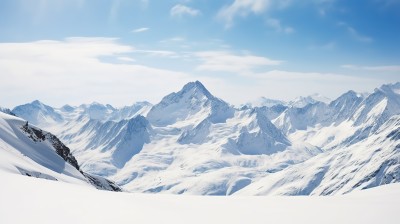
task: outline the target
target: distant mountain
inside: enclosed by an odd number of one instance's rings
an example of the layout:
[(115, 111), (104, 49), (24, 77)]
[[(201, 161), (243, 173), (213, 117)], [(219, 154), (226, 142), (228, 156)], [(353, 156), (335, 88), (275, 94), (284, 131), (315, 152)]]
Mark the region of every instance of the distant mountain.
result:
[(245, 105), (253, 107), (271, 107), (279, 105), (287, 106), (288, 104), (289, 103), (280, 100), (270, 99), (265, 97), (261, 97), (251, 102), (249, 102), (246, 104)]
[(2, 107), (0, 107), (0, 112), (2, 112), (6, 114), (13, 115), (11, 116), (15, 116), (15, 115), (10, 109)]
[(63, 122), (63, 118), (62, 115), (55, 111), (52, 107), (48, 106), (37, 100), (33, 101), (33, 102), (19, 106), (15, 107), (12, 111), (12, 113), (16, 114), (17, 116), (29, 121), (31, 123), (35, 125), (44, 126), (50, 126)]
[(301, 97), (301, 96), (288, 103), (291, 106), (297, 108), (302, 108), (308, 105), (309, 104), (314, 104), (318, 102), (323, 102), (321, 103), (329, 104), (331, 101), (332, 100), (319, 94), (315, 94), (305, 97)]
[(236, 194), (253, 195), (323, 195), (342, 194), (347, 193), (355, 189), (364, 189), (374, 187), (385, 184), (400, 182), (400, 115), (396, 115), (387, 121), (373, 134), (368, 138), (347, 147), (323, 153), (304, 162), (290, 167), (282, 171), (271, 174), (253, 183), (246, 188)]
[(307, 195), (312, 194), (339, 194), (362, 188), (366, 188), (388, 183), (399, 182), (399, 162), (397, 150), (398, 141), (397, 134), (400, 112), (400, 83), (384, 85), (370, 94), (360, 94), (350, 90), (333, 101), (317, 94), (306, 97), (300, 97), (289, 103), (264, 99), (263, 103), (246, 105), (240, 108), (235, 108), (224, 101), (212, 95), (200, 81), (187, 83), (180, 91), (169, 94), (154, 106), (146, 102), (140, 102), (128, 107), (119, 108), (95, 103), (76, 107), (67, 105), (60, 108), (52, 108), (37, 102), (17, 107), (12, 111), (18, 116), (25, 118), (54, 133), (71, 148), (72, 152), (85, 172), (109, 178), (129, 191), (136, 192), (162, 192), (210, 195), (251, 194)]

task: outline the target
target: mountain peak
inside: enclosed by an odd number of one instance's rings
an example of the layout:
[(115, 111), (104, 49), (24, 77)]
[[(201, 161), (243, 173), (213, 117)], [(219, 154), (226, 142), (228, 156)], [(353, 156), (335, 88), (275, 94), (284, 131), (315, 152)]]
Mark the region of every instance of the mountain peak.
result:
[(36, 106), (44, 105), (41, 101), (37, 100), (35, 100), (30, 103), (33, 105), (38, 105)]
[(65, 105), (60, 108), (62, 111), (68, 112), (72, 112), (75, 108), (71, 106), (68, 104)]
[(13, 109), (12, 112), (13, 113), (22, 118), (31, 122), (31, 123), (36, 125), (40, 123), (47, 124), (53, 124), (55, 123), (62, 122), (64, 118), (51, 107), (47, 105), (44, 104), (38, 100), (33, 101), (33, 102), (18, 106)]
[(391, 95), (395, 94), (393, 95), (399, 95), (400, 93), (400, 82), (396, 82), (398, 83), (388, 84), (382, 85), (380, 88), (375, 90), (376, 91), (381, 91), (387, 94)]
[(232, 108), (225, 102), (218, 98), (213, 96), (204, 86), (200, 81), (188, 82), (179, 92), (174, 92), (164, 97), (161, 102), (153, 106), (147, 115), (148, 118), (151, 123), (157, 125), (169, 125), (177, 122), (178, 121), (182, 121), (190, 119), (198, 121), (204, 120), (208, 116), (213, 123), (219, 123), (224, 121), (233, 114)]
[(194, 82), (190, 82), (185, 85), (184, 86), (180, 92), (184, 93), (192, 91), (197, 92), (199, 92), (203, 94), (209, 98), (213, 98), (212, 94), (210, 93), (200, 81), (196, 81)]
[(278, 105), (287, 105), (287, 102), (286, 102), (279, 100), (267, 98), (263, 96), (262, 96), (251, 102), (246, 103), (245, 106), (252, 107), (264, 107), (262, 106), (268, 107), (272, 107)]

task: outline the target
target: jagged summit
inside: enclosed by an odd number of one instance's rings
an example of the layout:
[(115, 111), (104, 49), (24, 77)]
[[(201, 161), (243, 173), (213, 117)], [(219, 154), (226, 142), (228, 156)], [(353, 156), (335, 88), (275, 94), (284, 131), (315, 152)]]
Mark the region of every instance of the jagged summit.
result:
[(43, 105), (43, 103), (38, 100), (35, 100), (31, 102), (31, 104), (38, 105)]
[(300, 108), (306, 107), (309, 104), (314, 104), (320, 102), (322, 102), (328, 104), (332, 101), (330, 99), (319, 94), (313, 94), (305, 97), (301, 96), (288, 103), (293, 107)]
[(44, 104), (38, 100), (33, 101), (33, 102), (15, 107), (12, 111), (12, 113), (16, 114), (17, 116), (29, 121), (33, 124), (37, 125), (38, 124), (48, 124), (46, 125), (62, 122), (64, 118), (51, 107), (49, 106)]
[[(188, 83), (181, 89), (166, 96), (157, 104), (139, 103), (121, 108), (116, 108), (98, 103), (86, 104), (86, 108), (76, 107), (68, 113), (68, 107), (53, 109), (64, 118), (64, 122), (50, 123), (49, 116), (39, 109), (41, 118), (38, 126), (53, 132), (68, 145), (81, 164), (84, 171), (111, 178), (131, 192), (159, 192), (219, 195), (226, 195), (245, 190), (249, 185), (250, 193), (269, 194), (274, 191), (278, 194), (329, 194), (345, 192), (372, 186), (370, 180), (382, 183), (399, 182), (398, 172), (399, 119), (391, 119), (400, 115), (400, 83), (384, 85), (368, 95), (363, 95), (350, 90), (331, 102), (321, 100), (321, 96), (315, 94), (305, 98), (299, 98), (303, 105), (298, 107), (278, 102), (269, 101), (272, 105), (259, 107), (249, 106), (237, 109), (210, 93), (200, 81)], [(42, 108), (42, 103), (28, 104), (33, 108)], [(31, 115), (36, 113), (24, 113)]]
[(180, 92), (183, 94), (192, 91), (194, 93), (200, 94), (199, 93), (203, 94), (209, 98), (214, 98), (214, 97), (205, 87), (200, 81), (196, 81), (194, 82), (190, 82), (183, 86), (182, 90)]
[(75, 107), (71, 106), (67, 104), (65, 105), (60, 108), (62, 112), (63, 111), (66, 112), (70, 112), (74, 111)]
[(396, 83), (385, 84), (380, 87), (379, 89), (384, 90), (385, 90), (389, 89), (393, 91), (398, 90), (400, 90), (400, 82), (396, 82)]
[(179, 101), (179, 100), (184, 98), (189, 100), (195, 104), (194, 99), (197, 100), (202, 100), (203, 98), (211, 100), (215, 99), (217, 100), (204, 86), (201, 82), (197, 81), (193, 82), (190, 82), (183, 86), (183, 88), (179, 91), (175, 93), (175, 92), (172, 93), (164, 97), (159, 104), (170, 104), (170, 103)]
[(334, 107), (342, 107), (340, 106), (347, 103), (351, 103), (351, 101), (355, 101), (361, 99), (363, 99), (362, 95), (359, 94), (352, 90), (351, 90), (347, 92), (338, 97), (337, 99), (330, 102), (329, 106)]
[(196, 81), (194, 82), (190, 82), (183, 87), (179, 92), (175, 92), (168, 95), (163, 98), (160, 103), (156, 104), (149, 112), (147, 116), (150, 122), (158, 126), (170, 125), (179, 121), (191, 120), (192, 119), (197, 121), (194, 123), (199, 123), (207, 117), (209, 117), (211, 121), (215, 123), (224, 122), (229, 116), (233, 115), (233, 108), (228, 104), (222, 100), (212, 95), (204, 86), (200, 81)]

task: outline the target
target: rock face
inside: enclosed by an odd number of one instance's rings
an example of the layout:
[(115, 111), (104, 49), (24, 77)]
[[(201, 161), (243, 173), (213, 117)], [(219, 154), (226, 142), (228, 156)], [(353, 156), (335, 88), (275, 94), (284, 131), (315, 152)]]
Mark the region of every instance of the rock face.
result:
[(21, 128), (27, 135), (27, 136), (35, 142), (47, 141), (48, 142), (53, 146), (57, 154), (68, 163), (74, 167), (78, 170), (80, 170), (78, 163), (74, 156), (71, 154), (70, 149), (63, 144), (58, 138), (50, 133), (46, 133), (44, 132), (40, 129), (29, 126), (28, 122), (26, 122)]
[[(59, 156), (67, 163), (74, 167), (77, 170), (86, 178), (88, 182), (98, 189), (104, 190), (115, 191), (123, 191), (120, 187), (113, 182), (105, 178), (89, 174), (81, 171), (80, 167), (76, 159), (72, 154), (69, 148), (62, 143), (56, 136), (48, 132), (45, 132), (38, 128), (30, 126), (27, 121), (25, 124), (20, 127), (23, 132), (30, 139), (34, 142), (37, 143), (41, 142), (50, 144), (57, 154)], [(58, 180), (52, 176), (41, 174), (43, 173), (32, 171), (28, 171), (22, 168), (18, 168), (22, 174), (29, 176), (34, 176), (38, 178), (43, 178), (53, 180)]]
[(82, 173), (90, 183), (91, 184), (95, 187), (100, 190), (105, 190), (118, 192), (122, 192), (122, 190), (118, 185), (111, 181), (105, 178), (91, 174), (90, 174), (83, 172)]

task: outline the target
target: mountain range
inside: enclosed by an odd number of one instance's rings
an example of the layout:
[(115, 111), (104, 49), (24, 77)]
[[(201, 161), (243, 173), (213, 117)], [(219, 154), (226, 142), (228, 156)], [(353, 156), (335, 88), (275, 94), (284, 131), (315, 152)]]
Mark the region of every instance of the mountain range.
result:
[[(145, 102), (140, 102), (121, 108), (95, 103), (76, 106), (66, 105), (60, 108), (55, 108), (37, 101), (18, 106), (11, 110), (1, 108), (0, 124), (2, 136), (2, 169), (34, 176), (84, 184), (91, 183), (93, 178), (109, 184), (107, 188), (118, 185), (125, 191), (136, 192), (213, 195), (324, 195), (343, 194), (358, 189), (363, 189), (400, 181), (400, 83), (384, 85), (367, 94), (360, 94), (350, 90), (333, 101), (318, 95), (300, 97), (293, 101), (286, 102), (264, 98), (256, 103), (250, 103), (237, 108), (211, 94), (200, 81), (187, 83), (180, 91), (169, 94), (155, 105)], [(71, 151), (59, 154), (54, 141)], [(22, 160), (32, 165), (18, 165)], [(43, 146), (49, 153), (41, 155)]]

